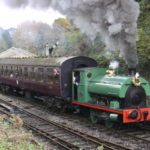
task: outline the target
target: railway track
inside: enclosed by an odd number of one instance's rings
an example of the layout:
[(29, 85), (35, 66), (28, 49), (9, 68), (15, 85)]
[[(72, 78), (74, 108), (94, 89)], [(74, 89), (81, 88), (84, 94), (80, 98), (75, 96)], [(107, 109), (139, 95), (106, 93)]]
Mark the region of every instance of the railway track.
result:
[(122, 131), (118, 131), (114, 130), (111, 129), (112, 134), (114, 134), (114, 136), (118, 136), (119, 139), (120, 137), (120, 139), (125, 141), (128, 140), (129, 140), (138, 146), (138, 145), (142, 145), (138, 148), (134, 148), (137, 150), (149, 150), (150, 148), (150, 128), (149, 131), (145, 128), (144, 127), (142, 128), (137, 127), (134, 129), (135, 128), (127, 129)]
[[(92, 149), (96, 150), (98, 146), (103, 145), (104, 149), (113, 149), (117, 150), (122, 149), (145, 150), (149, 150), (150, 148), (150, 131), (146, 130), (147, 129), (138, 128), (134, 129), (134, 128), (122, 130), (119, 131), (110, 129), (109, 130), (104, 127), (97, 124), (98, 125), (93, 125), (85, 119), (82, 118), (76, 115), (72, 116), (73, 115), (68, 115), (57, 113), (50, 112), (44, 113), (45, 107), (44, 107), (40, 105), (40, 108), (38, 107), (39, 105), (34, 103), (28, 102), (26, 102), (25, 101), (19, 98), (19, 102), (16, 103), (17, 99), (16, 97), (12, 97), (3, 95), (4, 96), (0, 95), (0, 98), (4, 99), (1, 103), (4, 105), (5, 109), (20, 115), (22, 117), (24, 121), (24, 125), (28, 128), (39, 133), (36, 135), (41, 135), (51, 142), (48, 143), (54, 143), (52, 144), (57, 145), (60, 147), (57, 149), (68, 149), (77, 149), (81, 148), (86, 149)], [(53, 116), (57, 116), (55, 117), (60, 119), (59, 120), (55, 119), (53, 122)], [(51, 126), (48, 126), (48, 124), (55, 126), (53, 130)], [(89, 130), (88, 135), (84, 134)], [(61, 127), (66, 129), (64, 130), (66, 131), (60, 129)], [(38, 119), (40, 114), (41, 120)], [(33, 120), (31, 116), (35, 116)], [(46, 119), (46, 122), (41, 119)], [(21, 105), (23, 103), (25, 102), (25, 103), (25, 105)], [(52, 129), (52, 134), (51, 132), (49, 129)], [(67, 144), (67, 142), (71, 144), (73, 145), (71, 145)], [(26, 117), (29, 115), (31, 118)], [(37, 124), (35, 126), (33, 122)], [(46, 128), (46, 131), (42, 130)], [(73, 148), (74, 144), (76, 147)], [(104, 140), (99, 140), (101, 139), (106, 139)], [(39, 112), (36, 110), (39, 109)], [(47, 117), (47, 113), (49, 117)], [(93, 136), (89, 135), (94, 135), (94, 138)], [(39, 122), (39, 124), (36, 123)], [(24, 115), (26, 114), (27, 116)], [(51, 122), (53, 123), (48, 123)], [(79, 127), (82, 126), (81, 128)], [(74, 134), (75, 131), (75, 136)], [(115, 147), (118, 146), (120, 147)]]
[(4, 107), (6, 108), (5, 112), (2, 108), (1, 113), (4, 113), (10, 116), (10, 112), (9, 111), (16, 113), (14, 114), (19, 114), (22, 119), (24, 123), (24, 126), (41, 135), (47, 139), (54, 144), (59, 146), (61, 149), (72, 150), (80, 150), (78, 149), (87, 150), (96, 150), (98, 146), (102, 146), (107, 150), (131, 150), (130, 148), (104, 140), (87, 134), (74, 129), (55, 122), (50, 120), (48, 120), (38, 115), (33, 113), (30, 108), (30, 111), (22, 108), (18, 106), (11, 104), (11, 102), (3, 100), (0, 100), (1, 101), (1, 105), (4, 109)]
[(137, 125), (135, 129), (131, 129), (125, 132), (123, 132), (124, 135), (135, 138), (137, 140), (141, 141), (149, 146), (147, 147), (150, 147), (150, 126), (145, 127), (147, 126), (141, 126)]

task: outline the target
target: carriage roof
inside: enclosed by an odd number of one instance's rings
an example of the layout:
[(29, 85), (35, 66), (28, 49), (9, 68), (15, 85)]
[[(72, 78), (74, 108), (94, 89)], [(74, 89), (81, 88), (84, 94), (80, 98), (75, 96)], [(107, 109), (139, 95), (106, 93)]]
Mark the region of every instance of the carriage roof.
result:
[(95, 61), (96, 64), (96, 61), (88, 57), (80, 56), (70, 56), (68, 57), (50, 57), (40, 58), (42, 57), (38, 58), (40, 57), (34, 58), (10, 58), (0, 59), (0, 64), (3, 65), (25, 65), (40, 66), (53, 66), (60, 67), (64, 64), (62, 63), (73, 61), (76, 59), (78, 60), (78, 59), (82, 60), (86, 59), (88, 61)]
[(11, 65), (9, 64), (16, 65), (29, 65), (38, 66), (36, 65), (43, 66), (61, 66), (63, 63), (64, 62), (68, 60), (68, 59), (75, 58), (73, 57), (54, 57), (40, 58), (42, 57), (38, 58), (38, 57), (36, 58), (12, 58), (0, 59), (0, 64), (7, 65)]

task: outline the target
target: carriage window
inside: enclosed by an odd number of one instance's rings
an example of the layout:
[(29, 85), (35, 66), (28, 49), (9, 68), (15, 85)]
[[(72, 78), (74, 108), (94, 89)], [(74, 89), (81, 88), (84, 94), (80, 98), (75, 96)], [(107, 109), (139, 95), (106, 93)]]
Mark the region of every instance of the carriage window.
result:
[(44, 78), (44, 69), (42, 68), (38, 68), (38, 81), (41, 81), (42, 82)]
[(28, 68), (26, 67), (24, 67), (24, 78), (27, 79), (28, 77)]
[(53, 70), (52, 68), (48, 68), (47, 71), (47, 82), (51, 84), (55, 83), (54, 82), (54, 81), (53, 77), (54, 79)]
[(4, 75), (5, 74), (7, 77), (8, 73), (8, 66), (6, 66), (5, 71)]
[(35, 68), (33, 66), (31, 69), (30, 78), (31, 80), (35, 80)]
[(10, 74), (10, 78), (13, 78), (14, 76), (13, 66), (11, 66)]
[(15, 72), (15, 77), (18, 78), (19, 77), (19, 73), (18, 66)]
[(22, 77), (22, 68), (20, 66), (19, 71), (19, 76)]
[(53, 69), (53, 72), (55, 80), (58, 80), (59, 78), (59, 70), (57, 69)]
[(59, 77), (60, 73), (58, 68), (54, 68), (56, 69), (53, 69), (54, 79), (56, 84), (59, 83)]
[(1, 68), (1, 75), (3, 75), (4, 71), (3, 65)]

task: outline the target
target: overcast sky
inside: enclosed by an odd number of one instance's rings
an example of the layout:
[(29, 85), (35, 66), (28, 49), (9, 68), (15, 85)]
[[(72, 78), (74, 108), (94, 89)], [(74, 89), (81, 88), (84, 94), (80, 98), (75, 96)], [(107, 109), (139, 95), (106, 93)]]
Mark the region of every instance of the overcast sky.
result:
[(64, 16), (57, 12), (51, 9), (39, 10), (28, 7), (19, 9), (12, 9), (9, 7), (0, 2), (0, 27), (7, 29), (11, 27), (17, 27), (17, 25), (23, 22), (28, 20), (31, 21), (35, 21), (47, 23), (51, 25), (55, 19), (62, 17), (64, 17)]

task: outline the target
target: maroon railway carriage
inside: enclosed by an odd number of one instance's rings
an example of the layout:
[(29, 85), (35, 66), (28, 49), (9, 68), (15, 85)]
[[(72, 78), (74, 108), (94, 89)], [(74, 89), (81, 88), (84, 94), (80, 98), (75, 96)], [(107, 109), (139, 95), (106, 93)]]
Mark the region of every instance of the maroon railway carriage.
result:
[(76, 68), (83, 67), (96, 67), (98, 63), (94, 60), (90, 58), (81, 56), (77, 57), (73, 56), (75, 57), (59, 57), (37, 58), (18, 58), (4, 59), (0, 59), (0, 81), (1, 89), (5, 91), (6, 90), (12, 88), (18, 91), (21, 89), (25, 94), (30, 92), (42, 95), (52, 96), (63, 97), (63, 99), (67, 98), (71, 98), (72, 94), (72, 70)]

